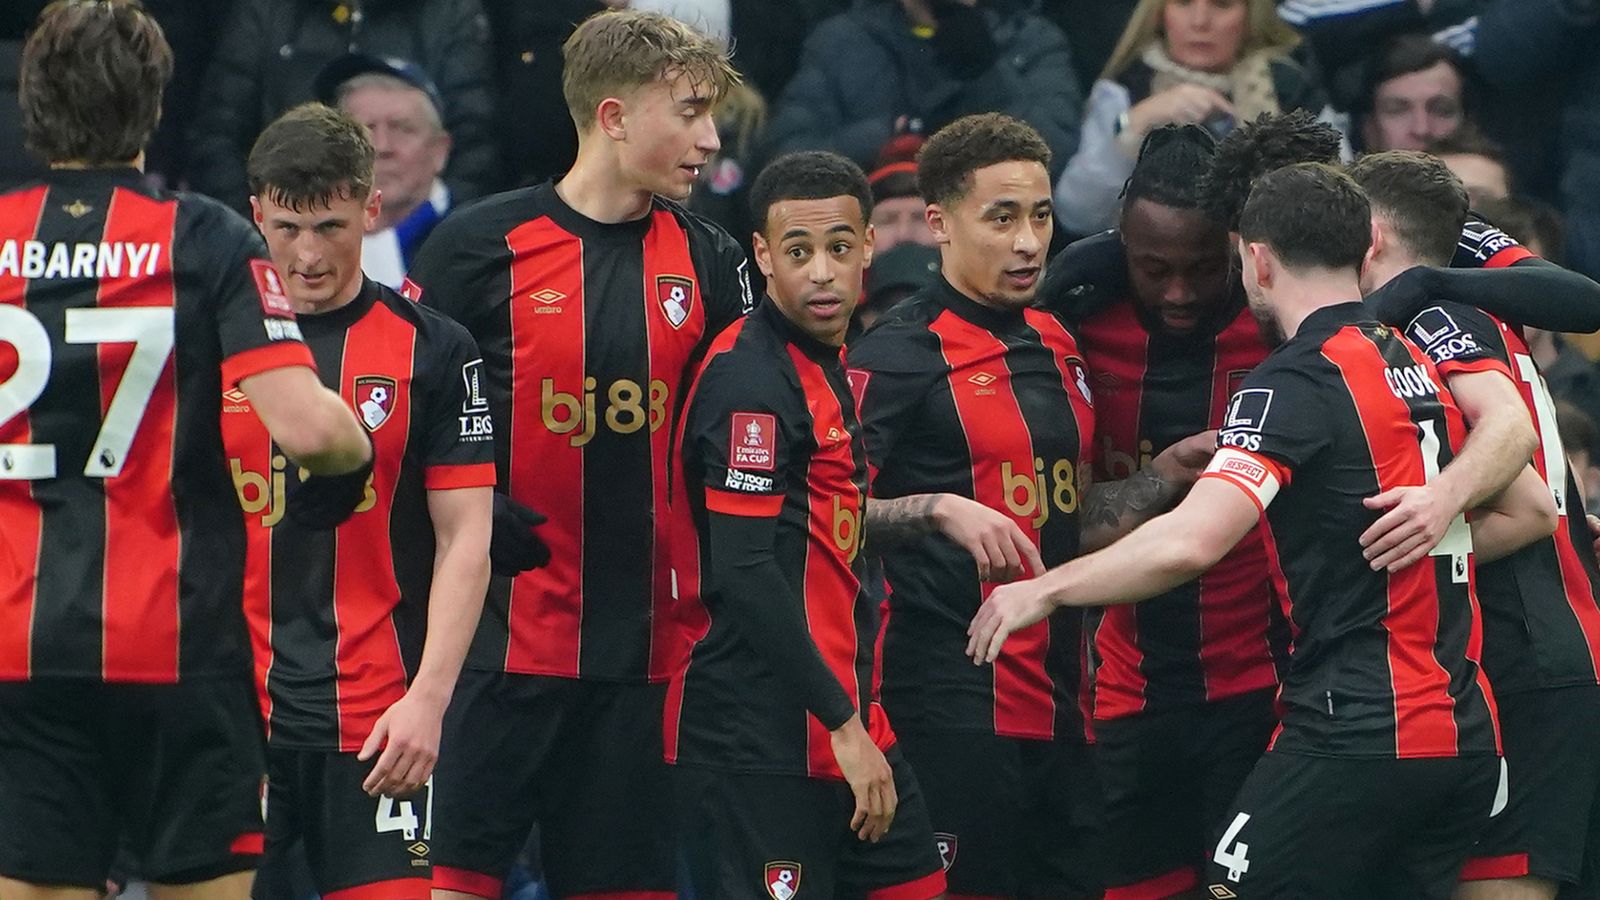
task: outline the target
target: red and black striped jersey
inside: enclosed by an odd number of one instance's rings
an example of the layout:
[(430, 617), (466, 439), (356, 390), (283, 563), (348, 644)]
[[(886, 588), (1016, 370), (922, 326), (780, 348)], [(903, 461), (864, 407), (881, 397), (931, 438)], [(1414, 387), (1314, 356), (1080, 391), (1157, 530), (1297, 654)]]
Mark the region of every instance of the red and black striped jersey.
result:
[[(1189, 335), (1174, 335), (1149, 326), (1130, 297), (1120, 233), (1112, 230), (1077, 242), (1052, 262), (1049, 273), (1051, 306), (1071, 323), (1089, 367), (1097, 404), (1092, 473), (1098, 482), (1126, 479), (1173, 443), (1200, 432), (1221, 427), (1229, 398), (1268, 351), (1241, 296)], [(1094, 716), (1109, 719), (1212, 702), (1276, 686), (1287, 651), (1288, 633), (1272, 590), (1272, 578), (1259, 531), (1252, 531), (1220, 562), (1197, 579), (1144, 603), (1111, 607), (1089, 613), (1094, 655)]]
[(207, 198), (148, 190), (135, 169), (53, 171), (40, 183), (0, 194), (0, 631), (0, 680), (65, 677), (153, 683), (248, 671), (247, 637), (240, 604), (245, 534), (227, 477), (216, 397), (243, 379), (276, 367), (313, 365), (257, 232), (241, 218)]
[[(942, 280), (895, 307), (849, 351), (850, 374), (860, 399), (874, 498), (887, 499), (920, 493), (947, 492), (970, 498), (1007, 515), (1035, 542), (1047, 566), (1063, 564), (1079, 553), (1078, 517), (1086, 456), (1096, 419), (1084, 362), (1072, 337), (1055, 317), (1038, 310), (999, 310), (979, 305)], [(890, 592), (882, 647), (881, 697), (894, 723), (905, 729), (984, 732), (1026, 739), (1084, 740), (1082, 613), (1066, 610), (1012, 636), (993, 666), (975, 668), (965, 654), (968, 624), (995, 584), (981, 583), (972, 556), (942, 534), (932, 534), (883, 555)]]
[(549, 566), (493, 582), (468, 663), (472, 668), (618, 681), (663, 681), (675, 656), (666, 507), (671, 426), (685, 381), (710, 338), (750, 307), (743, 252), (722, 229), (659, 198), (644, 219), (605, 225), (586, 218), (563, 202), (550, 183), (490, 197), (450, 215), (430, 236), (409, 273), (423, 302), (465, 324), (484, 354), (485, 390), (495, 424), (498, 474), (510, 496), (550, 517), (539, 533), (553, 553)]
[(1273, 744), (1278, 750), (1337, 757), (1449, 757), (1500, 752), (1493, 697), (1479, 664), (1482, 636), (1467, 521), (1459, 516), (1430, 556), (1396, 573), (1371, 570), (1357, 538), (1378, 516), (1362, 500), (1394, 487), (1424, 484), (1452, 460), (1465, 437), (1464, 419), (1429, 358), (1397, 332), (1374, 321), (1358, 301), (1318, 309), (1305, 319), (1297, 333), (1251, 373), (1231, 400), (1216, 454), (1203, 477), (1223, 479), (1245, 491), (1266, 512), (1264, 539), (1286, 582), (1280, 585), (1295, 638), (1280, 696), (1284, 719)]
[[(867, 487), (866, 455), (840, 348), (826, 346), (798, 331), (769, 300), (716, 337), (689, 397), (678, 442), (680, 476), (673, 488), (673, 516), (683, 533), (673, 542), (678, 586), (688, 611), (683, 619), (694, 646), (669, 686), (664, 729), (666, 759), (676, 764), (841, 779), (828, 732), (858, 714), (881, 750), (894, 741), (886, 718), (871, 697), (877, 611), (862, 588), (862, 519)], [(740, 594), (733, 584), (736, 570), (757, 561), (719, 562), (713, 538), (716, 517), (726, 517), (765, 530), (776, 572), (769, 595)], [(823, 681), (818, 691), (807, 684), (808, 671)]]
[(1477, 308), (1443, 302), (1419, 313), (1406, 326), (1406, 335), (1425, 350), (1443, 375), (1489, 369), (1504, 372), (1517, 383), (1541, 441), (1533, 463), (1552, 491), (1560, 521), (1556, 532), (1478, 570), (1478, 592), (1484, 607), (1484, 666), (1497, 693), (1505, 694), (1535, 689), (1600, 683), (1600, 605), (1595, 588), (1599, 578), (1583, 507), (1583, 498), (1567, 460), (1557, 428), (1554, 402), (1528, 347), (1518, 331)]
[(299, 478), (240, 392), (223, 391), (221, 402), (224, 442), (234, 487), (245, 514), (247, 545), (244, 602), (254, 656), (257, 689), (270, 740), (275, 746), (348, 752), (359, 750), (380, 715), (403, 695), (423, 634), (434, 552), (425, 491), (494, 485), (492, 433), (478, 424), (487, 407), (477, 347), (460, 325), (368, 280), (355, 300), (338, 310), (298, 318), (323, 382), (348, 402), (374, 442), (375, 464), (364, 499), (349, 520), (332, 531), (307, 529), (285, 515), (285, 482)]

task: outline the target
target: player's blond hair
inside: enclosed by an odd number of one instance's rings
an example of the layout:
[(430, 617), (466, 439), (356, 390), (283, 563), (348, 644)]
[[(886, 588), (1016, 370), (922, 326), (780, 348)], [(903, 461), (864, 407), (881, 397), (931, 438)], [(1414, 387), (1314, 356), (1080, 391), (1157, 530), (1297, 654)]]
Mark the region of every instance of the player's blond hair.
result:
[(632, 10), (618, 10), (596, 14), (583, 22), (563, 46), (562, 90), (570, 113), (581, 133), (596, 122), (598, 106), (608, 98), (621, 96), (660, 79), (672, 79), (684, 74), (697, 90), (707, 88), (714, 103), (742, 80), (730, 62), (726, 49), (712, 39), (673, 18), (658, 13)]

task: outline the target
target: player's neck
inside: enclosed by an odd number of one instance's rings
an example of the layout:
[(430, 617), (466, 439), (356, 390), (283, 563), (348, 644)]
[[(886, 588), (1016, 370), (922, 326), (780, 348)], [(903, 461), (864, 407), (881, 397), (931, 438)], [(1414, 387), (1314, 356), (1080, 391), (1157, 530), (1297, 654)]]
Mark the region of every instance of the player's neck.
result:
[(1364, 281), (1372, 286), (1373, 291), (1378, 290), (1407, 270), (1423, 263), (1411, 257), (1398, 254), (1391, 255), (1385, 254), (1371, 260), (1367, 265)]
[(613, 224), (641, 219), (649, 212), (652, 198), (650, 193), (627, 184), (620, 178), (615, 161), (604, 156), (604, 149), (590, 144), (581, 144), (577, 159), (569, 172), (556, 185), (557, 195), (572, 209), (591, 220), (605, 224)]
[(57, 170), (125, 169), (130, 168), (143, 172), (146, 164), (146, 155), (142, 150), (138, 155), (130, 160), (115, 162), (97, 162), (93, 163), (80, 160), (63, 160), (53, 161), (49, 164), (49, 168)]
[(297, 315), (323, 315), (343, 308), (353, 302), (360, 296), (365, 281), (359, 270), (355, 277), (330, 299), (323, 301), (312, 301), (291, 297), (291, 303)]
[(1330, 306), (1359, 301), (1361, 297), (1359, 280), (1353, 271), (1311, 270), (1291, 275), (1285, 273), (1276, 289), (1272, 305), (1285, 337), (1294, 337), (1304, 320), (1316, 311)]

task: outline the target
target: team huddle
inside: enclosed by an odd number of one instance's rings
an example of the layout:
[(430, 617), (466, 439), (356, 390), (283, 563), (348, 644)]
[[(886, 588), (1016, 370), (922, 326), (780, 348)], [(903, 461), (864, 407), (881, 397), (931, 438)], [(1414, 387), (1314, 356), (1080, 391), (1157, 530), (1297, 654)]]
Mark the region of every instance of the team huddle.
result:
[(873, 253), (872, 192), (856, 164), (822, 151), (779, 156), (752, 184), (753, 258), (767, 289), (753, 298), (745, 253), (724, 230), (680, 206), (720, 146), (711, 110), (738, 78), (721, 47), (669, 17), (621, 10), (588, 18), (564, 47), (563, 89), (581, 136), (576, 164), (561, 180), (494, 196), (452, 213), (428, 238), (398, 293), (361, 274), (362, 236), (380, 216), (372, 143), (359, 123), (318, 103), (292, 109), (264, 130), (248, 159), (254, 226), (210, 199), (148, 188), (139, 174), (173, 57), (137, 0), (61, 0), (44, 11), (23, 55), (21, 97), (30, 146), (53, 164), (46, 178), (0, 197), (0, 898), (99, 898), (115, 865), (137, 874), (158, 898), (240, 898), (299, 853), (327, 900), (496, 898), (535, 826), (545, 884), (555, 898), (1086, 898), (1600, 898), (1600, 576), (1593, 532), (1523, 328), (1600, 329), (1600, 285), (1539, 259), (1470, 211), (1462, 184), (1433, 156), (1389, 151), (1341, 165), (1339, 133), (1305, 115), (1262, 116), (1219, 141), (1201, 126), (1158, 127), (1143, 143), (1115, 228), (1046, 259), (1053, 231), (1049, 148), (1032, 127), (996, 112), (959, 118), (929, 138), (916, 163), (941, 275), (858, 335), (851, 321)]

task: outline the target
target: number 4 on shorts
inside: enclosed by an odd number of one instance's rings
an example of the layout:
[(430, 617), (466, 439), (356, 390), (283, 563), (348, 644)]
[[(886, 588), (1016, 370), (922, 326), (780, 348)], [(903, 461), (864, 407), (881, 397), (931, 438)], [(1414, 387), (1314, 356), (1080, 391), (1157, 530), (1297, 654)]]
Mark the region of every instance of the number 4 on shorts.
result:
[(1250, 864), (1247, 857), (1250, 846), (1242, 841), (1235, 842), (1242, 828), (1252, 819), (1249, 814), (1240, 812), (1235, 818), (1222, 836), (1215, 850), (1214, 863), (1227, 868), (1227, 878), (1234, 883), (1239, 883), (1244, 874), (1248, 872)]

